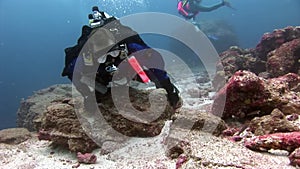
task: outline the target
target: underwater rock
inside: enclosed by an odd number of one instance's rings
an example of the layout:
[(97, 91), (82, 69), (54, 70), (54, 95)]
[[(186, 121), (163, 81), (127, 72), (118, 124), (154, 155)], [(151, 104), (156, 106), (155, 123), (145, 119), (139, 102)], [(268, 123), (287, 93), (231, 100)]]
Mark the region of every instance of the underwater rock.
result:
[[(169, 158), (176, 162), (175, 166), (178, 168), (261, 168), (259, 169), (268, 168), (279, 168), (276, 166), (271, 167), (272, 163), (271, 160), (275, 156), (254, 152), (241, 145), (219, 137), (214, 136), (209, 133), (204, 132), (196, 130), (182, 130), (181, 133), (185, 133), (185, 137), (181, 139), (178, 144), (172, 147), (167, 154)], [(279, 160), (275, 162), (282, 162), (282, 159), (277, 159)], [(283, 166), (283, 165), (280, 167), (292, 168), (292, 167)]]
[(297, 148), (300, 147), (300, 132), (290, 132), (286, 133), (276, 133), (253, 137), (246, 140), (245, 139), (244, 145), (248, 148), (253, 150), (262, 151), (267, 151), (271, 149), (276, 150), (285, 150), (291, 153), (292, 152)]
[[(115, 106), (115, 103), (110, 93), (101, 96), (101, 104), (98, 105), (100, 112), (99, 114), (91, 114), (91, 112), (81, 112), (81, 109), (75, 111), (75, 104), (77, 98), (60, 100), (51, 103), (51, 105), (47, 107), (47, 110), (40, 119), (40, 121), (36, 120), (37, 126), (40, 126), (39, 135), (39, 139), (52, 141), (52, 145), (58, 145), (63, 146), (74, 152), (90, 152), (108, 140), (122, 141), (114, 135), (109, 138), (112, 129), (126, 136), (133, 137), (152, 137), (159, 134), (166, 120), (170, 119), (175, 112), (172, 107), (167, 104), (163, 112), (153, 121), (148, 123), (144, 123), (128, 119), (128, 117), (124, 117)], [(156, 89), (152, 92), (156, 96), (151, 96), (151, 90), (139, 90), (130, 88), (130, 100), (133, 106), (142, 113), (149, 113), (148, 116), (155, 116), (158, 114), (152, 113), (156, 110), (150, 110), (150, 103), (148, 97), (156, 97), (155, 101), (162, 102), (160, 95), (166, 98), (166, 93), (164, 89)], [(97, 137), (96, 139), (92, 133), (97, 130)], [(104, 121), (99, 117), (102, 117), (106, 120)], [(125, 102), (123, 106), (127, 106)], [(109, 128), (105, 125), (109, 124)]]
[(190, 142), (185, 139), (189, 132), (199, 132), (208, 133), (217, 136), (219, 136), (227, 127), (226, 123), (220, 118), (209, 113), (196, 110), (194, 110), (183, 108), (172, 117), (173, 122), (170, 129), (170, 132), (165, 140), (165, 144), (167, 145), (167, 156), (172, 159), (177, 159), (176, 165), (179, 169), (182, 164), (188, 160), (188, 156), (185, 156), (191, 152), (190, 147)]
[(276, 77), (281, 76), (288, 73), (295, 73), (300, 74), (300, 61), (299, 63), (300, 55), (300, 38), (298, 38), (283, 44), (274, 50), (268, 53), (267, 58), (267, 63), (266, 65), (267, 71), (272, 77)]
[[(285, 114), (299, 113), (300, 107), (300, 98), (299, 93), (293, 91), (295, 87), (300, 83), (300, 77), (296, 74), (290, 73), (280, 77), (267, 80), (261, 77), (259, 77), (253, 73), (248, 71), (237, 71), (229, 80), (227, 84), (216, 94), (212, 108), (212, 113), (224, 119), (228, 118), (232, 118), (243, 119), (246, 117), (263, 115), (266, 114), (270, 114), (273, 109), (278, 108)], [(251, 112), (259, 112), (257, 113), (253, 113)]]
[(33, 136), (31, 134), (26, 128), (8, 128), (10, 129), (6, 129), (0, 130), (0, 143), (13, 144), (18, 144), (25, 141)]
[(269, 96), (264, 96), (264, 94), (270, 95), (264, 92), (265, 91), (264, 80), (253, 73), (248, 71), (237, 71), (229, 80), (229, 81), (216, 95), (212, 108), (212, 113), (220, 117), (225, 118), (231, 117), (244, 118), (246, 115), (246, 110), (251, 111), (251, 106), (255, 107), (259, 107), (265, 100)]
[(92, 141), (86, 134), (77, 118), (73, 105), (69, 103), (61, 102), (57, 101), (48, 106), (46, 111), (43, 115), (40, 122), (40, 129), (37, 137), (41, 140), (46, 140), (51, 141), (53, 145), (58, 146), (66, 147), (68, 149), (73, 152), (90, 152), (99, 146)]
[(216, 136), (220, 135), (227, 127), (226, 123), (219, 117), (215, 116), (210, 113), (197, 110), (182, 108), (173, 118), (175, 122), (172, 126), (172, 131), (170, 132), (176, 132), (176, 129), (186, 129), (197, 130), (205, 132), (211, 133)]
[(272, 114), (260, 117), (256, 117), (253, 119), (251, 121), (249, 125), (250, 131), (254, 133), (256, 135), (263, 135), (276, 133), (281, 132), (287, 132), (300, 131), (300, 129), (298, 126), (298, 125), (292, 123), (292, 121), (287, 120), (284, 114), (278, 109), (274, 109), (271, 113)]
[(248, 148), (255, 151), (260, 151), (279, 150), (285, 150), (289, 152), (290, 153), (288, 157), (290, 161), (290, 164), (294, 166), (299, 166), (300, 162), (300, 132), (290, 132), (286, 133), (276, 133), (259, 136), (256, 136), (245, 140), (244, 145)]
[[(100, 111), (103, 118), (113, 129), (126, 136), (133, 137), (151, 137), (159, 135), (164, 124), (166, 120), (170, 119), (176, 113), (172, 107), (168, 104), (166, 96), (167, 92), (163, 89), (145, 90), (141, 90), (133, 88), (129, 88), (129, 102), (123, 102), (127, 96), (119, 95), (118, 94), (118, 98), (113, 98), (110, 92), (99, 97), (102, 103), (98, 105)], [(104, 128), (98, 122), (102, 120), (99, 116), (95, 116), (95, 123), (91, 124), (92, 126), (96, 126), (99, 128)], [(117, 103), (119, 99), (121, 102)]]
[[(255, 57), (253, 51), (251, 50), (238, 48), (237, 46), (233, 46), (228, 49), (228, 50), (221, 53), (220, 52), (220, 56), (221, 60), (217, 63), (217, 71), (216, 76), (212, 82), (215, 89), (218, 90), (223, 87), (228, 80), (236, 71), (241, 70), (248, 70), (257, 74), (261, 72), (265, 71), (265, 62)], [(219, 83), (221, 78), (224, 78), (225, 81), (223, 83)]]
[[(213, 81), (213, 85), (216, 91), (217, 90), (221, 89), (235, 72), (239, 70), (245, 70), (250, 71), (261, 76), (265, 78), (276, 77), (281, 76), (287, 73), (294, 73), (299, 74), (300, 44), (299, 40), (300, 36), (300, 27), (294, 27), (290, 26), (282, 29), (277, 29), (270, 33), (266, 33), (262, 36), (261, 40), (255, 48), (243, 49), (236, 46), (233, 46), (228, 49), (220, 54), (220, 60), (217, 64), (217, 68), (216, 75)], [(219, 80), (223, 78), (223, 82)]]
[(58, 85), (54, 85), (44, 89), (37, 91), (31, 96), (24, 100), (22, 100), (19, 108), (17, 114), (17, 127), (22, 127), (26, 128), (30, 131), (37, 131), (37, 129), (34, 125), (34, 119), (45, 112), (47, 107), (48, 106), (49, 106), (52, 101), (63, 99), (68, 97), (72, 97), (72, 86), (69, 84), (60, 84)]
[(272, 51), (278, 48), (283, 44), (287, 42), (291, 41), (295, 39), (300, 38), (300, 28), (299, 26), (295, 27), (289, 26), (282, 29), (276, 29), (272, 32), (265, 33), (262, 37), (260, 41), (255, 48), (256, 56), (262, 59), (263, 60), (267, 60), (267, 54)]
[(300, 147), (298, 148), (297, 148), (288, 156), (290, 161), (290, 164), (294, 166), (300, 166)]
[(79, 152), (77, 154), (77, 158), (79, 163), (90, 164), (95, 164), (97, 160), (97, 156), (93, 154), (89, 153), (81, 154), (83, 153)]

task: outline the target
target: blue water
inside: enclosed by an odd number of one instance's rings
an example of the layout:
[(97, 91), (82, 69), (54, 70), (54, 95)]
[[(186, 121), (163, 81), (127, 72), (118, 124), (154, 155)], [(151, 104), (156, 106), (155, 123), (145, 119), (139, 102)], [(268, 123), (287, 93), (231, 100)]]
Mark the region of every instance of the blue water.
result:
[[(61, 77), (61, 72), (64, 65), (64, 48), (74, 45), (80, 35), (82, 25), (87, 23), (87, 15), (90, 11), (92, 6), (97, 5), (103, 10), (115, 16), (120, 17), (140, 12), (162, 12), (179, 16), (176, 10), (176, 0), (101, 0), (97, 1), (91, 0), (28, 0), (24, 1), (20, 0), (0, 0), (0, 56), (1, 60), (0, 65), (0, 114), (1, 118), (0, 129), (11, 127), (15, 127), (16, 115), (21, 99), (32, 95), (34, 91), (59, 83), (70, 83), (66, 78)], [(237, 10), (234, 10), (224, 7), (212, 12), (199, 14), (197, 20), (214, 19), (222, 19), (229, 23), (234, 29), (238, 38), (241, 47), (246, 48), (252, 48), (258, 43), (263, 33), (272, 31), (273, 29), (285, 27), (291, 25), (293, 26), (300, 25), (300, 0), (229, 0)], [(206, 5), (219, 1), (215, 0), (203, 0)]]

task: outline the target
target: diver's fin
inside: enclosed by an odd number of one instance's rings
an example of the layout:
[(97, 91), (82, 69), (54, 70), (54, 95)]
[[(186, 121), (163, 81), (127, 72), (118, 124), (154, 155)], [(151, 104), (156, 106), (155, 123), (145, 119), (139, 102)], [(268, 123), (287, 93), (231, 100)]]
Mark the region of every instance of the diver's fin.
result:
[(183, 5), (183, 7), (187, 4), (188, 0), (183, 0), (182, 7)]
[(238, 10), (232, 6), (231, 3), (226, 0), (224, 0), (225, 6), (226, 6), (234, 10)]

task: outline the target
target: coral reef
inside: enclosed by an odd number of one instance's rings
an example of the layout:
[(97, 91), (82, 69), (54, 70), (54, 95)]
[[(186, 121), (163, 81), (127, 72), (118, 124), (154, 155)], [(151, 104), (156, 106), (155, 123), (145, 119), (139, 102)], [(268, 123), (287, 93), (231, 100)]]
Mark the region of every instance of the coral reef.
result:
[(285, 150), (289, 152), (289, 156), (290, 164), (296, 166), (300, 164), (299, 157), (300, 153), (299, 149), (300, 145), (300, 132), (289, 132), (287, 133), (276, 133), (259, 136), (254, 137), (245, 140), (244, 145), (248, 148), (254, 150), (262, 151), (275, 150)]
[[(299, 73), (299, 50), (300, 26), (295, 27), (289, 26), (288, 27), (281, 29), (274, 30), (273, 32), (265, 33), (262, 37), (260, 41), (255, 48), (246, 49), (242, 49), (236, 46), (232, 47), (227, 50), (220, 53), (220, 62), (218, 63), (216, 75), (215, 79), (213, 83), (216, 90), (219, 90), (229, 79), (237, 70), (247, 70), (266, 78), (275, 77), (281, 76), (287, 73)], [(220, 84), (218, 79), (222, 79), (220, 78), (225, 78), (224, 83)]]
[[(242, 49), (236, 46), (231, 47), (220, 54), (220, 61), (217, 65), (217, 70), (213, 85), (216, 91), (213, 102), (207, 105), (197, 105), (196, 99), (205, 100), (211, 93), (211, 89), (189, 86), (189, 81), (182, 82), (184, 99), (189, 102), (176, 112), (168, 104), (165, 108), (163, 113), (158, 114), (156, 109), (150, 108), (152, 104), (160, 105), (165, 97), (165, 91), (157, 89), (153, 90), (146, 90), (130, 89), (129, 93), (130, 103), (138, 111), (136, 117), (127, 113), (128, 104), (123, 104), (125, 112), (119, 112), (110, 94), (102, 95), (98, 107), (101, 113), (87, 113), (80, 106), (79, 111), (75, 111), (77, 98), (70, 99), (71, 86), (53, 86), (38, 93), (26, 100), (22, 101), (18, 114), (18, 125), (33, 130), (39, 129), (38, 139), (50, 141), (54, 145), (64, 146), (71, 152), (77, 152), (77, 159), (74, 168), (79, 167), (80, 163), (94, 164), (98, 158), (89, 152), (96, 151), (100, 154), (99, 161), (104, 156), (111, 161), (99, 165), (116, 163), (122, 168), (132, 166), (139, 168), (194, 168), (291, 168), (300, 164), (300, 126), (300, 78), (299, 74), (300, 44), (300, 27), (286, 27), (263, 35), (257, 46), (252, 49)], [(119, 142), (125, 141), (110, 135), (112, 129), (133, 139), (126, 140), (126, 146), (120, 146)], [(276, 156), (258, 152), (263, 151), (270, 153), (274, 150), (284, 150), (284, 155)], [(4, 167), (13, 168), (5, 162), (7, 154), (0, 154)], [(208, 81), (206, 76), (196, 78), (197, 83), (203, 84)], [(145, 123), (138, 117), (145, 117), (155, 120)], [(22, 146), (31, 140), (26, 138), (18, 142)], [(149, 98), (153, 98), (156, 102), (150, 104)], [(33, 161), (30, 166), (38, 166)], [(104, 125), (103, 120), (108, 124), (110, 128)], [(143, 138), (142, 142), (134, 137)], [(18, 166), (24, 166), (29, 164), (22, 163)], [(96, 138), (90, 133), (97, 133)], [(8, 145), (0, 144), (1, 148)], [(0, 133), (0, 140), (4, 138)], [(136, 159), (131, 156), (138, 156)], [(46, 146), (45, 142), (40, 142)], [(142, 163), (147, 160), (147, 164)]]
[(217, 93), (215, 96), (212, 108), (212, 113), (221, 117), (225, 120), (229, 127), (222, 132), (222, 136), (227, 137), (232, 141), (237, 142), (244, 142), (246, 147), (257, 151), (276, 149), (285, 150), (289, 152), (289, 158), (292, 165), (299, 165), (299, 149), (299, 123), (300, 101), (300, 92), (299, 88), (300, 80), (299, 62), (300, 56), (300, 26), (295, 27), (289, 26), (282, 29), (277, 29), (272, 32), (265, 33), (255, 48), (247, 49), (242, 49), (235, 46), (225, 51), (220, 54), (220, 61), (217, 65), (217, 70), (213, 85)]
[(262, 37), (260, 41), (257, 45), (255, 49), (256, 55), (263, 60), (265, 60), (268, 58), (266, 57), (268, 53), (278, 48), (285, 43), (291, 41), (295, 39), (300, 38), (300, 28), (299, 26), (295, 27), (289, 26), (288, 27), (281, 29), (277, 29), (272, 32), (265, 33)]
[(286, 151), (290, 152), (294, 151), (296, 148), (300, 147), (300, 132), (289, 132), (287, 133), (276, 133), (259, 136), (253, 137), (249, 139), (245, 140), (244, 144), (247, 147), (254, 150), (265, 151), (272, 149), (288, 150)]
[[(299, 124), (299, 118), (297, 114), (286, 115), (282, 113), (279, 109), (274, 109), (270, 115), (266, 115), (261, 117), (257, 117), (253, 118), (250, 122), (246, 122), (244, 126), (234, 125), (223, 131), (223, 136), (234, 142), (239, 142), (248, 148), (255, 151), (263, 151), (277, 154), (278, 155), (285, 156), (289, 155), (290, 164), (295, 166), (299, 164), (299, 157), (298, 155), (299, 151), (298, 149), (300, 145), (299, 144), (300, 129)], [(276, 151), (277, 149), (277, 153), (272, 151)]]
[[(99, 104), (99, 109), (106, 122), (114, 129), (123, 134), (130, 137), (152, 137), (158, 135), (161, 131), (164, 124), (167, 119), (171, 119), (175, 112), (171, 106), (162, 104), (167, 92), (163, 89), (145, 90), (141, 90), (133, 88), (129, 88), (129, 95), (130, 103), (122, 103), (121, 107), (116, 107), (112, 97), (110, 93), (101, 96), (101, 104)], [(93, 124), (98, 127), (104, 128), (97, 123)], [(95, 116), (96, 122), (99, 121), (98, 116)], [(154, 101), (150, 105), (150, 100)], [(153, 120), (146, 121), (151, 118)], [(155, 108), (151, 108), (155, 105)], [(121, 96), (119, 99), (122, 100)], [(134, 111), (134, 109), (137, 110), (139, 111)], [(133, 110), (131, 107), (132, 104)], [(162, 110), (162, 112), (159, 111)]]
[(220, 116), (223, 118), (232, 118), (242, 119), (246, 117), (257, 116), (259, 115), (270, 114), (273, 109), (278, 108), (285, 114), (299, 113), (300, 97), (298, 92), (294, 91), (297, 87), (300, 81), (300, 77), (296, 74), (290, 73), (283, 76), (277, 78), (267, 79), (258, 76), (251, 72), (247, 71), (243, 71), (239, 70), (229, 80), (227, 84), (217, 93), (213, 104), (212, 113)]
[(276, 77), (281, 76), (288, 73), (295, 73), (300, 74), (300, 61), (299, 63), (300, 55), (300, 38), (298, 38), (283, 44), (278, 48), (268, 53), (267, 58), (266, 68), (268, 73), (273, 77)]
[(287, 132), (300, 131), (300, 127), (296, 124), (286, 118), (284, 114), (278, 109), (277, 108), (273, 110), (270, 115), (266, 115), (261, 117), (256, 117), (252, 119), (249, 125), (250, 131), (256, 135), (262, 135), (271, 134), (279, 132)]
[[(266, 70), (265, 65), (265, 61), (261, 60), (261, 59), (254, 56), (254, 51), (251, 49), (241, 49), (236, 46), (232, 46), (227, 50), (220, 53), (221, 61), (217, 63), (217, 68), (216, 66), (217, 71), (213, 81), (213, 85), (216, 90), (218, 90), (224, 86), (225, 84), (234, 73), (239, 70), (247, 70), (257, 74)], [(224, 81), (220, 81), (221, 78)]]

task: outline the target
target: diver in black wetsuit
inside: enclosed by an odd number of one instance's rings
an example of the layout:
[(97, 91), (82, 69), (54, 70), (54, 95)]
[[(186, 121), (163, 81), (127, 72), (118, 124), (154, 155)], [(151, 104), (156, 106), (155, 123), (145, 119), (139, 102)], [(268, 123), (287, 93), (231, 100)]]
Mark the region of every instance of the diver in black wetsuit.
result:
[[(93, 67), (98, 66), (96, 74), (95, 87), (96, 91), (105, 94), (107, 91), (108, 84), (112, 81), (112, 76), (118, 68), (118, 66), (125, 58), (121, 57), (121, 51), (118, 47), (126, 46), (127, 56), (134, 54), (141, 64), (149, 69), (144, 70), (152, 82), (154, 82), (157, 88), (164, 88), (167, 92), (167, 97), (170, 104), (174, 109), (176, 109), (182, 106), (182, 101), (179, 95), (179, 91), (176, 87), (170, 80), (167, 73), (164, 69), (164, 63), (162, 57), (159, 52), (149, 47), (140, 37), (137, 33), (130, 28), (121, 24), (115, 17), (110, 17), (104, 16), (104, 12), (99, 11), (97, 7), (93, 7), (93, 15), (89, 15), (90, 22), (89, 26), (86, 25), (82, 27), (82, 35), (78, 40), (76, 45), (65, 49), (66, 56), (65, 61), (65, 66), (61, 76), (67, 76), (84, 98), (84, 107), (90, 109), (87, 111), (94, 111), (95, 107), (91, 106), (93, 99), (89, 96), (92, 96), (92, 91), (89, 86), (83, 78), (87, 75), (93, 72)], [(104, 53), (98, 51), (103, 51), (107, 47), (112, 48), (104, 55), (107, 57), (102, 57)], [(105, 58), (103, 61), (95, 58), (101, 58)], [(141, 79), (137, 77), (136, 81), (141, 81)], [(111, 50), (116, 47), (119, 50)], [(90, 49), (87, 47), (93, 47), (94, 49)], [(117, 73), (122, 74), (122, 70)], [(74, 74), (79, 76), (73, 77)], [(95, 23), (94, 26), (90, 23)]]

